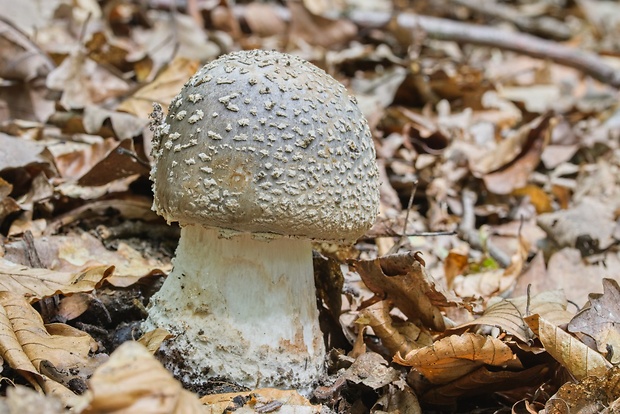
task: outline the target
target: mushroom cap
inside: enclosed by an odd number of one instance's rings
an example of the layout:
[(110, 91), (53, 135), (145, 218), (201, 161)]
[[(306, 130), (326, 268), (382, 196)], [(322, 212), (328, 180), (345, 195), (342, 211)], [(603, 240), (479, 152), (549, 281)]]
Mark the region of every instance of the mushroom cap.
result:
[(166, 120), (156, 127), (153, 152), (156, 162), (151, 172), (154, 194), (154, 210), (168, 221), (178, 221), (181, 225), (196, 224), (241, 232), (270, 233), (310, 239), (352, 243), (372, 226), (379, 211), (379, 182), (375, 151), (369, 127), (354, 98), (349, 96), (344, 86), (322, 70), (301, 58), (273, 51), (251, 50), (224, 55), (202, 67), (185, 85), (171, 103)]

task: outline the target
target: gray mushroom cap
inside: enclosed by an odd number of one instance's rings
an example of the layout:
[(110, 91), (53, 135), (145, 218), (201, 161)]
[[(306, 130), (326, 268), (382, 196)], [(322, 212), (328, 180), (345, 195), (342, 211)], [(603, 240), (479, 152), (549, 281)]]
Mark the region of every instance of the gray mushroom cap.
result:
[(168, 221), (178, 221), (181, 225), (196, 224), (241, 232), (269, 233), (327, 241), (353, 242), (368, 230), (377, 217), (379, 202), (379, 183), (374, 148), (369, 127), (354, 98), (349, 96), (344, 86), (316, 66), (297, 57), (273, 51), (252, 50), (224, 55), (201, 68), (187, 83), (171, 103), (166, 120), (157, 127), (153, 152), (156, 162), (151, 173), (155, 193), (154, 209)]

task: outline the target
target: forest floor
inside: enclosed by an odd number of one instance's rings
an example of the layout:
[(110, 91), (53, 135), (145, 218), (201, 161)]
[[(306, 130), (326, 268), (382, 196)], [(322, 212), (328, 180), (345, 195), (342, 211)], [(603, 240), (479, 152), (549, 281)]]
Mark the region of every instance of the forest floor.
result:
[[(0, 413), (326, 412), (353, 413), (488, 412), (525, 413), (620, 412), (620, 285), (620, 23), (620, 3), (597, 0), (474, 1), (320, 0), (251, 2), (150, 0), (141, 2), (80, 0), (0, 1), (0, 354), (1, 360)], [(232, 383), (206, 379), (199, 387), (185, 388), (154, 357), (167, 335), (162, 331), (141, 332), (149, 302), (171, 268), (180, 229), (153, 213), (150, 180), (152, 136), (148, 120), (155, 101), (165, 108), (199, 66), (231, 51), (257, 48), (293, 53), (315, 64), (345, 85), (366, 116), (372, 132), (382, 184), (380, 214), (374, 227), (352, 247), (315, 243), (314, 266), (323, 332), (329, 355), (328, 374), (307, 399), (293, 390), (241, 389)]]

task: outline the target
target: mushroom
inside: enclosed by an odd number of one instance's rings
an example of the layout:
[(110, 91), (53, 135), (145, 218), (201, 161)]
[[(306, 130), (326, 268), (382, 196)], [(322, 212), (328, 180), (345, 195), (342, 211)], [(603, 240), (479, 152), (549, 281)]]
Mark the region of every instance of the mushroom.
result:
[(379, 204), (378, 173), (370, 130), (354, 98), (348, 95), (343, 85), (317, 67), (297, 57), (272, 51), (253, 50), (227, 54), (202, 67), (186, 84), (170, 104), (167, 117), (156, 124), (153, 151), (155, 162), (151, 172), (154, 194), (154, 210), (169, 222), (180, 222), (181, 236), (171, 271), (160, 290), (151, 300), (144, 329), (163, 328), (176, 336), (162, 347), (163, 361), (187, 386), (198, 387), (211, 377), (224, 378), (244, 386), (294, 388), (307, 393), (324, 372), (325, 345), (319, 326), (313, 272), (311, 240), (353, 243), (375, 222)]

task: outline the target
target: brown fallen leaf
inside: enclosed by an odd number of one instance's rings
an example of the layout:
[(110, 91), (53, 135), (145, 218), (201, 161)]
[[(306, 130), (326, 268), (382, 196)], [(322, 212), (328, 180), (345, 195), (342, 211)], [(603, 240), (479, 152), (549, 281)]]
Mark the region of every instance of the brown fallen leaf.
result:
[(46, 82), (48, 88), (63, 92), (59, 103), (66, 109), (83, 108), (88, 105), (100, 103), (107, 99), (121, 95), (129, 90), (129, 84), (123, 79), (119, 78), (87, 56), (84, 50), (78, 49), (65, 58), (63, 62), (48, 75)]
[(539, 163), (542, 152), (548, 141), (554, 120), (550, 114), (545, 114), (522, 127), (508, 139), (502, 141), (497, 147), (487, 152), (481, 157), (470, 160), (470, 167), (474, 175), (483, 179), (488, 190), (496, 194), (508, 194), (516, 188), (524, 187), (528, 182), (529, 176)]
[(377, 295), (390, 300), (412, 321), (421, 320), (426, 327), (439, 332), (445, 330), (445, 323), (439, 307), (452, 305), (445, 295), (435, 283), (433, 279), (425, 270), (422, 264), (416, 259), (415, 254), (385, 256), (378, 259), (366, 261), (351, 261), (351, 265), (360, 275), (365, 285)]
[(53, 324), (44, 326), (40, 314), (31, 307), (22, 296), (8, 292), (0, 292), (0, 354), (5, 361), (31, 383), (35, 388), (57, 397), (66, 405), (72, 406), (77, 404), (77, 398), (67, 387), (40, 374), (39, 367), (42, 361), (47, 361), (59, 370), (66, 371), (83, 371), (85, 375), (89, 375), (96, 361), (88, 357), (90, 353), (96, 349), (96, 343), (88, 334), (64, 324)]
[(596, 340), (598, 351), (605, 355), (609, 353), (611, 347), (611, 362), (617, 364), (620, 360), (620, 341), (620, 287), (615, 279), (603, 279), (603, 294), (597, 294), (591, 293), (589, 296), (589, 305), (575, 316), (568, 325), (569, 332), (583, 332)]
[(394, 362), (403, 365), (413, 367), (427, 378), (432, 384), (445, 384), (470, 373), (485, 364), (493, 366), (503, 366), (516, 358), (510, 348), (501, 340), (491, 337), (469, 333), (465, 333), (461, 335), (454, 335), (441, 339), (430, 346), (413, 350), (404, 356), (397, 354), (394, 358)]
[(77, 184), (83, 186), (102, 186), (116, 180), (129, 177), (133, 175), (143, 175), (147, 176), (150, 169), (147, 165), (140, 162), (130, 155), (136, 153), (133, 143), (133, 140), (128, 138), (118, 143), (117, 146), (107, 153), (105, 157), (96, 164), (77, 181)]
[(92, 266), (79, 271), (67, 272), (61, 272), (44, 269), (32, 268), (11, 262), (0, 257), (0, 289), (24, 297), (31, 303), (50, 296), (60, 293), (66, 294), (93, 291), (102, 281), (111, 276), (114, 266)]
[(375, 404), (372, 408), (371, 412), (376, 413), (396, 413), (419, 414), (423, 413), (415, 393), (408, 387), (398, 386), (393, 384), (389, 384), (387, 393), (384, 394)]
[(572, 376), (579, 380), (589, 376), (597, 376), (601, 377), (605, 375), (611, 366), (610, 362), (606, 360), (603, 356), (557, 326), (547, 321), (538, 314), (534, 314), (523, 319), (539, 338), (546, 351), (557, 361), (564, 366)]
[(155, 329), (145, 333), (137, 342), (146, 347), (147, 350), (153, 354), (158, 350), (163, 342), (168, 339), (174, 336), (164, 329), (160, 328)]
[(118, 106), (117, 110), (127, 112), (135, 115), (140, 119), (148, 119), (149, 114), (153, 111), (153, 102), (156, 102), (166, 107), (184, 84), (197, 70), (199, 65), (197, 61), (181, 58), (174, 58), (166, 67), (152, 82), (146, 84), (141, 88), (136, 91), (133, 95), (126, 99)]
[(405, 354), (415, 348), (432, 344), (432, 338), (427, 334), (423, 334), (420, 329), (413, 324), (408, 322), (395, 324), (390, 315), (390, 307), (388, 301), (380, 301), (361, 310), (356, 323), (365, 325), (371, 327), (374, 333), (381, 341), (382, 345), (386, 347), (391, 357), (398, 353)]
[(205, 408), (201, 404), (197, 396), (183, 389), (181, 385), (151, 354), (145, 347), (136, 342), (128, 341), (115, 350), (111, 355), (109, 360), (97, 368), (89, 381), (89, 392), (85, 395), (86, 405), (81, 414), (162, 413), (189, 414), (206, 413)]

